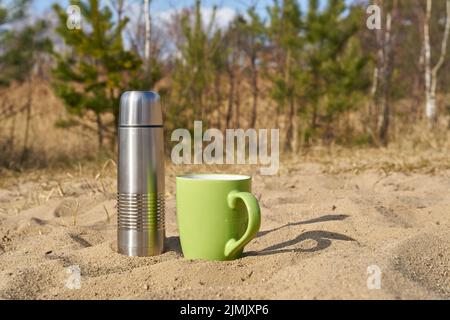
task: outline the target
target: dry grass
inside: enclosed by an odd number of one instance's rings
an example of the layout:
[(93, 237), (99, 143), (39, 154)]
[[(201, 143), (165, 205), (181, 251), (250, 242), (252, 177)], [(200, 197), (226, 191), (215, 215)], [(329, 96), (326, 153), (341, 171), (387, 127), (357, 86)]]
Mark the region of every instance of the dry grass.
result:
[[(12, 183), (16, 180), (29, 181), (40, 181), (44, 177), (59, 177), (52, 186), (37, 194), (30, 195), (34, 202), (48, 202), (51, 198), (67, 196), (67, 191), (63, 183), (64, 179), (82, 178), (85, 186), (92, 192), (107, 193), (110, 186), (105, 184), (104, 177), (111, 178), (116, 173), (110, 170), (115, 167), (115, 154), (99, 154), (95, 134), (78, 127), (61, 129), (54, 125), (57, 121), (68, 116), (60, 100), (55, 97), (49, 85), (41, 81), (35, 81), (31, 128), (31, 138), (29, 143), (30, 155), (29, 160), (25, 165), (18, 162), (23, 146), (25, 115), (21, 113), (14, 117), (0, 119), (0, 186)], [(386, 173), (397, 171), (408, 173), (417, 172), (435, 174), (450, 168), (450, 132), (446, 127), (447, 118), (443, 117), (440, 129), (430, 130), (424, 123), (411, 126), (407, 124), (402, 128), (398, 119), (391, 133), (396, 138), (388, 148), (354, 147), (343, 147), (338, 145), (316, 146), (302, 149), (297, 155), (282, 154), (280, 173), (284, 173), (299, 164), (307, 162), (319, 163), (325, 172), (330, 173), (352, 172), (356, 173), (369, 170), (376, 170)], [(173, 168), (168, 165), (168, 175), (177, 172), (208, 171), (256, 172), (258, 166), (186, 166)], [(12, 87), (7, 94), (0, 92), (1, 100), (18, 107), (25, 105), (26, 87)], [(262, 96), (258, 123), (259, 127), (273, 128), (275, 124), (267, 97)], [(251, 98), (242, 96), (242, 119), (249, 119)], [(283, 134), (280, 134), (280, 147), (283, 148)]]
[[(67, 117), (67, 112), (60, 101), (53, 93), (49, 84), (41, 81), (35, 80), (31, 113), (30, 130), (28, 145), (28, 159), (25, 165), (19, 162), (23, 151), (24, 145), (26, 118), (25, 112), (21, 112), (13, 116), (5, 116), (0, 119), (0, 151), (2, 155), (0, 159), (0, 166), (4, 166), (17, 169), (23, 166), (42, 167), (61, 162), (68, 162), (91, 157), (97, 150), (97, 142), (93, 133), (79, 127), (67, 128), (60, 128), (56, 126), (57, 121)], [(26, 104), (27, 86), (14, 86), (0, 92), (0, 103), (4, 102), (3, 109), (13, 105), (14, 110), (20, 109)]]
[(373, 170), (386, 174), (393, 172), (402, 172), (406, 174), (416, 173), (420, 173), (433, 175), (450, 169), (449, 152), (441, 152), (431, 149), (420, 153), (410, 152), (400, 149), (391, 148), (387, 149), (370, 149), (343, 149), (336, 152), (313, 152), (304, 157), (305, 161), (323, 164), (323, 173), (337, 174), (351, 172), (357, 174), (364, 171)]
[[(370, 171), (375, 171), (387, 176), (394, 172), (401, 172), (405, 174), (419, 173), (429, 175), (448, 175), (450, 168), (450, 159), (448, 150), (437, 150), (431, 149), (421, 152), (414, 152), (392, 148), (384, 149), (366, 148), (352, 149), (336, 147), (330, 148), (321, 148), (317, 147), (295, 157), (291, 156), (282, 158), (278, 175), (290, 174), (296, 171), (301, 171), (303, 164), (317, 164), (320, 171), (327, 174), (337, 174), (347, 173), (358, 174)], [(21, 172), (10, 170), (3, 170), (0, 182), (0, 189), (6, 188), (10, 189), (16, 187), (19, 193), (21, 185), (31, 183), (35, 185), (32, 192), (28, 193), (22, 207), (16, 209), (19, 211), (32, 206), (45, 204), (52, 199), (68, 197), (78, 192), (76, 188), (80, 188), (92, 195), (101, 195), (107, 198), (116, 192), (116, 163), (112, 158), (105, 161), (96, 160), (64, 166), (35, 169), (28, 169)], [(177, 174), (195, 172), (228, 172), (252, 174), (256, 174), (259, 165), (222, 165), (204, 166), (187, 165), (173, 166), (168, 158), (166, 164), (166, 175), (168, 179), (174, 179)], [(105, 209), (106, 216), (109, 220), (109, 212)], [(76, 213), (73, 219), (76, 224)], [(76, 212), (75, 208), (70, 209)]]

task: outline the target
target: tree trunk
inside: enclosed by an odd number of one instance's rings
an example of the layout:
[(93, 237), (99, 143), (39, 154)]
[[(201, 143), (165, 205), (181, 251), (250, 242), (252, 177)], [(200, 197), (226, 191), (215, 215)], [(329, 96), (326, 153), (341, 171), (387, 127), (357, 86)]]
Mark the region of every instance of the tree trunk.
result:
[(235, 128), (240, 128), (241, 124), (240, 121), (241, 97), (241, 92), (239, 86), (239, 85), (241, 82), (241, 77), (240, 72), (239, 72), (236, 77), (235, 82), (236, 82), (235, 87), (235, 112), (234, 116), (235, 120), (234, 122), (235, 124)]
[[(294, 126), (296, 115), (294, 115), (294, 96), (293, 98), (294, 92), (289, 92), (290, 96), (288, 97), (289, 105), (289, 117), (285, 120), (286, 126), (286, 131), (285, 150), (293, 151), (293, 146), (294, 130)], [(291, 87), (290, 65), (291, 61), (291, 51), (292, 50), (288, 49), (286, 55), (284, 75), (285, 82), (289, 89)]]
[(228, 103), (228, 108), (226, 118), (226, 128), (230, 128), (232, 118), (232, 114), (233, 104), (235, 92), (235, 77), (233, 69), (228, 71), (229, 75), (229, 84)]
[(22, 163), (27, 159), (28, 155), (28, 144), (30, 128), (31, 121), (32, 103), (33, 87), (31, 75), (28, 78), (28, 92), (26, 106), (26, 118), (25, 129), (24, 142), (21, 156), (20, 161)]
[(98, 112), (96, 115), (97, 131), (98, 141), (98, 145), (99, 151), (103, 149), (104, 133), (104, 129), (102, 121), (101, 116)]
[(424, 45), (425, 67), (425, 97), (426, 101), (425, 112), (427, 119), (432, 120), (435, 116), (435, 104), (432, 100), (431, 93), (432, 80), (431, 67), (431, 55), (430, 32), (430, 25), (432, 4), (432, 0), (427, 0), (426, 9), (426, 15), (424, 25)]
[[(313, 101), (311, 119), (311, 128), (313, 132), (314, 132), (317, 127), (318, 108), (318, 102), (314, 97)], [(318, 77), (316, 73), (317, 72), (314, 72), (313, 77), (313, 85), (316, 86), (317, 86), (318, 82)], [(314, 96), (317, 97), (317, 94)]]
[(397, 19), (398, 5), (398, 0), (394, 0), (392, 11), (386, 14), (386, 25), (384, 35), (382, 50), (383, 50), (382, 57), (382, 66), (381, 70), (382, 88), (381, 111), (379, 115), (378, 124), (378, 137), (382, 145), (387, 146), (388, 142), (388, 134), (391, 114), (392, 112), (390, 102), (391, 83), (394, 61), (394, 52), (393, 48), (394, 42), (394, 38), (392, 30), (392, 21)]
[(289, 120), (288, 118), (289, 124), (287, 129), (286, 138), (286, 147), (290, 150), (295, 153), (297, 150), (297, 137), (298, 133), (297, 118), (297, 111), (296, 104), (294, 100), (294, 98), (290, 98), (289, 105)]
[(374, 107), (375, 103), (376, 95), (378, 91), (379, 68), (378, 65), (374, 67), (372, 79), (372, 84), (370, 92), (370, 101), (368, 107), (367, 114), (368, 112), (368, 117), (370, 120), (374, 113)]
[(318, 103), (314, 102), (313, 107), (311, 119), (311, 129), (314, 130), (316, 129), (317, 125), (317, 104)]
[(9, 146), (9, 150), (10, 154), (13, 154), (14, 150), (15, 131), (16, 123), (16, 119), (17, 115), (15, 114), (14, 113), (12, 120), (10, 131)]
[(145, 28), (144, 57), (145, 67), (147, 72), (150, 72), (151, 68), (151, 46), (150, 48), (151, 42), (151, 21), (150, 10), (151, 0), (144, 0), (144, 12)]
[(215, 82), (215, 86), (216, 106), (217, 113), (216, 122), (216, 129), (217, 127), (220, 131), (221, 129), (221, 116), (222, 118), (221, 110), (222, 100), (221, 87), (221, 83), (220, 72), (216, 70)]
[[(378, 135), (378, 123), (380, 116), (380, 97), (379, 90), (383, 85), (385, 80), (385, 69), (386, 65), (385, 58), (385, 53), (384, 49), (385, 45), (385, 30), (377, 29), (376, 32), (377, 54), (377, 63), (376, 67), (374, 71), (372, 89), (373, 99), (374, 105), (373, 103), (370, 125), (373, 135)], [(375, 0), (374, 3), (376, 5), (382, 7), (384, 4), (383, 0)]]
[(378, 137), (380, 141), (384, 146), (388, 146), (388, 131), (390, 123), (390, 111), (391, 113), (390, 106), (389, 95), (386, 88), (384, 88), (382, 107), (379, 124), (379, 133)]
[(110, 147), (112, 152), (116, 152), (118, 149), (117, 141), (118, 137), (119, 123), (118, 125), (119, 117), (119, 111), (118, 109), (113, 112), (114, 123), (113, 126), (113, 131), (111, 137), (110, 143)]
[(251, 57), (251, 69), (252, 79), (251, 83), (252, 89), (252, 99), (253, 97), (252, 106), (252, 115), (250, 123), (250, 128), (255, 128), (256, 124), (257, 116), (257, 109), (259, 93), (258, 82), (258, 73), (256, 63), (256, 56)]
[(424, 25), (424, 39), (425, 73), (425, 96), (426, 100), (425, 107), (425, 114), (432, 127), (437, 120), (437, 107), (436, 102), (437, 76), (444, 63), (447, 49), (448, 40), (450, 32), (450, 0), (446, 0), (446, 19), (445, 30), (441, 45), (441, 51), (439, 59), (436, 65), (432, 69), (431, 64), (431, 51), (430, 28), (432, 9), (432, 0), (427, 0), (426, 7), (426, 13)]

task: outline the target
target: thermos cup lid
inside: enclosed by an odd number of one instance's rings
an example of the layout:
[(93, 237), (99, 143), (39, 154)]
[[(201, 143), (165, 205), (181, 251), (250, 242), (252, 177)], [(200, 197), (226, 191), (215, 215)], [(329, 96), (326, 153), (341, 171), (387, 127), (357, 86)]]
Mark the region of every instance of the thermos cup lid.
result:
[(122, 94), (120, 101), (119, 122), (119, 126), (125, 127), (128, 126), (132, 127), (137, 126), (163, 126), (160, 97), (156, 92), (148, 91), (127, 91)]

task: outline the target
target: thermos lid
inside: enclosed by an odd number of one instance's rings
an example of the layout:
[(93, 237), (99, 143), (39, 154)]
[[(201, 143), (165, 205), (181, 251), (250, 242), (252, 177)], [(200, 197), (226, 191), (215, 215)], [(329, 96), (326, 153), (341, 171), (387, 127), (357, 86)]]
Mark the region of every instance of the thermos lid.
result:
[(162, 126), (163, 124), (160, 97), (156, 92), (148, 91), (127, 91), (122, 94), (120, 101), (119, 122), (119, 126), (125, 127), (130, 126), (130, 127), (149, 126)]

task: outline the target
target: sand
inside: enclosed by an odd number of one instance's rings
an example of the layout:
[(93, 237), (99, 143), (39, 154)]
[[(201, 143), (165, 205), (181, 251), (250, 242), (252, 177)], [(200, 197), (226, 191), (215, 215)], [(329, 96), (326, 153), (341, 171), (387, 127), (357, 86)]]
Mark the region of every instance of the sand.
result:
[[(402, 172), (393, 166), (390, 172), (369, 166), (354, 170), (332, 170), (324, 164), (312, 163), (284, 164), (279, 176), (267, 177), (254, 174), (253, 191), (260, 201), (262, 216), (261, 232), (248, 246), (242, 259), (227, 262), (190, 261), (183, 259), (179, 244), (176, 221), (174, 175), (185, 172), (179, 168), (169, 168), (167, 176), (167, 233), (166, 252), (160, 256), (144, 258), (130, 258), (116, 254), (115, 174), (111, 163), (97, 173), (83, 173), (81, 167), (68, 172), (41, 172), (32, 176), (24, 174), (4, 177), (0, 193), (0, 299), (306, 299), (450, 299), (450, 169), (434, 170), (433, 163), (421, 170)], [(369, 266), (381, 270), (380, 289), (368, 289)], [(80, 289), (73, 280), (73, 270), (81, 272)]]

